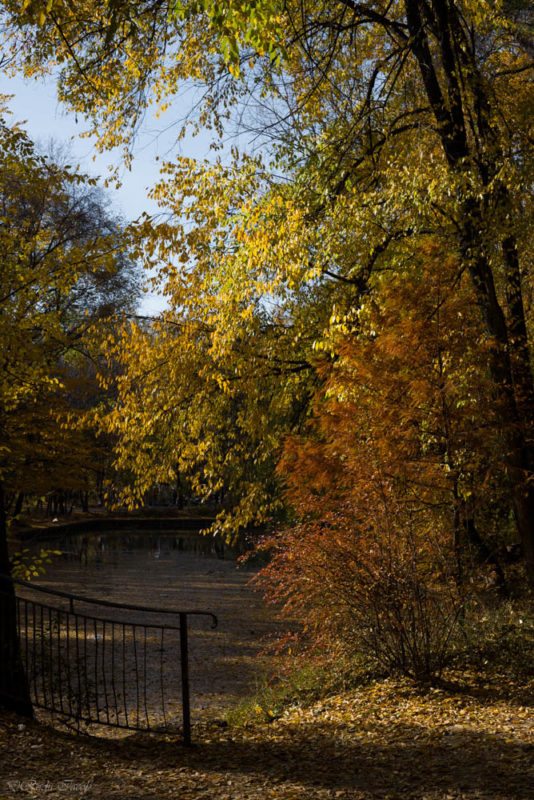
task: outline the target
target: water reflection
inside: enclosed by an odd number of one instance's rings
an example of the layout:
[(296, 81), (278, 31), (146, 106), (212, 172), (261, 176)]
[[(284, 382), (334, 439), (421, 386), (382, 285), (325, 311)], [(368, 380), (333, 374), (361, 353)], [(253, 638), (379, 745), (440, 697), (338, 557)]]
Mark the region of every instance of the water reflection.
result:
[(218, 539), (211, 536), (204, 536), (196, 531), (182, 531), (173, 534), (124, 532), (117, 533), (66, 535), (40, 542), (36, 547), (52, 546), (63, 554), (56, 558), (64, 562), (79, 563), (84, 566), (97, 566), (106, 565), (119, 566), (130, 560), (160, 561), (178, 558), (181, 553), (188, 553), (208, 558), (235, 560), (239, 554), (238, 550), (230, 547)]

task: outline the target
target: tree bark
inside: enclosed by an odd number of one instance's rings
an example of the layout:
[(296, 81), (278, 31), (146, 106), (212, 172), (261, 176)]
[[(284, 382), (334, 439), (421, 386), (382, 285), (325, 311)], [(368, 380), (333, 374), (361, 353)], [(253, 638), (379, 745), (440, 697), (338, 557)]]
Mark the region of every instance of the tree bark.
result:
[[(473, 197), (464, 201), (460, 209), (459, 251), (470, 275), (488, 339), (491, 344), (490, 371), (501, 422), (501, 432), (504, 448), (503, 461), (509, 481), (517, 529), (522, 545), (529, 582), (534, 589), (534, 486), (530, 480), (534, 470), (534, 449), (529, 435), (534, 417), (534, 390), (521, 284), (519, 259), (514, 237), (509, 231), (504, 235), (501, 247), (505, 269), (505, 280), (509, 319), (507, 320), (497, 294), (493, 272), (485, 249), (484, 232), (487, 226), (481, 201)], [(448, 0), (433, 0), (432, 8), (437, 48), (432, 50), (430, 37), (424, 21), (430, 9), (419, 0), (405, 0), (406, 18), (410, 34), (410, 47), (419, 67), (426, 93), (435, 117), (444, 154), (451, 171), (459, 174), (478, 163), (471, 152), (466, 130), (465, 98), (460, 89), (458, 75), (463, 63), (467, 83), (475, 87), (480, 112), (478, 131), (482, 151), (498, 156), (483, 109), (489, 107), (473, 54), (462, 50), (461, 57), (455, 50), (453, 28), (458, 27), (457, 8)], [(485, 186), (496, 168), (490, 162), (477, 166)], [(465, 60), (470, 57), (473, 62), (465, 68)], [(440, 63), (437, 69), (434, 58)]]
[(17, 496), (17, 497), (14, 509), (13, 514), (15, 517), (19, 514), (21, 513), (23, 505), (24, 498), (24, 494), (23, 492), (19, 492)]
[(0, 705), (4, 708), (29, 718), (33, 717), (33, 709), (20, 652), (17, 625), (17, 611), (14, 587), (11, 577), (10, 563), (7, 546), (7, 522), (4, 501), (4, 491), (0, 482)]
[[(497, 297), (493, 275), (480, 241), (483, 222), (478, 204), (470, 203), (464, 210), (464, 219), (460, 247), (462, 256), (468, 267), (487, 334), (492, 344), (490, 371), (495, 397), (499, 407), (501, 422), (501, 434), (504, 446), (503, 461), (510, 485), (517, 531), (522, 545), (529, 582), (534, 589), (534, 487), (529, 479), (532, 474), (534, 463), (534, 453), (527, 434), (533, 411), (532, 405), (533, 389), (525, 326), (520, 316), (510, 324), (511, 338), (504, 313)], [(517, 296), (520, 288), (517, 284), (513, 288)]]

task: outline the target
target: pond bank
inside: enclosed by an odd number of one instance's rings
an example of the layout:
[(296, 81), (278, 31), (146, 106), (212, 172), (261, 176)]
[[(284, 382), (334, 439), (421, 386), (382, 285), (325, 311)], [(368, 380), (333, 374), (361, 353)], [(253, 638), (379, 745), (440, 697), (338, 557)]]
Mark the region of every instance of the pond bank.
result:
[[(96, 527), (94, 519), (58, 524), (37, 530), (33, 529), (24, 546), (38, 555), (42, 546), (58, 550), (51, 563), (34, 582), (43, 588), (118, 603), (140, 605), (177, 612), (189, 609), (208, 611), (218, 616), (218, 630), (210, 630), (203, 620), (193, 619), (190, 626), (190, 665), (191, 703), (194, 720), (212, 720), (219, 717), (238, 700), (252, 691), (265, 673), (273, 672), (273, 658), (262, 653), (268, 640), (282, 632), (273, 609), (268, 608), (260, 595), (249, 584), (256, 570), (238, 563), (239, 552), (233, 548), (221, 547), (210, 537), (203, 537), (201, 531), (212, 521), (203, 517), (145, 517), (139, 518), (102, 517)], [(168, 679), (177, 682), (180, 653), (170, 648), (168, 655)], [(142, 690), (155, 698), (160, 688), (151, 679)], [(152, 672), (150, 659), (145, 675)]]

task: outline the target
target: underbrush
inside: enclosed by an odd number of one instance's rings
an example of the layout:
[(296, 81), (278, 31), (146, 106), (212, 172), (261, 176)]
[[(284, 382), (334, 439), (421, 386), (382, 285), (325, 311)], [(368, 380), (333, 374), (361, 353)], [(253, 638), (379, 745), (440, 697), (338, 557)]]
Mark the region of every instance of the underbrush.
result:
[[(534, 608), (524, 601), (518, 602), (477, 601), (466, 609), (451, 640), (447, 666), (433, 681), (412, 681), (424, 691), (431, 691), (432, 687), (439, 686), (454, 694), (458, 692), (479, 694), (481, 689), (487, 697), (512, 699), (524, 705), (534, 705)], [(342, 647), (337, 647), (327, 654), (313, 657), (305, 653), (280, 655), (280, 669), (276, 676), (266, 677), (259, 683), (255, 692), (226, 714), (226, 721), (233, 726), (245, 726), (251, 723), (272, 722), (289, 710), (308, 707), (330, 696), (342, 694), (388, 677), (409, 677), (403, 670), (387, 669), (369, 651), (349, 654), (343, 653)]]
[(534, 699), (534, 606), (526, 601), (506, 601), (502, 602), (486, 603), (478, 602), (472, 608), (468, 609), (455, 637), (453, 665), (457, 670), (475, 671), (478, 682), (493, 681), (517, 685), (525, 691), (529, 691)]

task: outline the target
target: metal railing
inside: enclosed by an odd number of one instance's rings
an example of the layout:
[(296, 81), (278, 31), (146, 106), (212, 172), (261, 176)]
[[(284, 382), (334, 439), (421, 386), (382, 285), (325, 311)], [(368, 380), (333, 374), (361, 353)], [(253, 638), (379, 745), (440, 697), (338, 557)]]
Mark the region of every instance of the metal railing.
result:
[[(188, 746), (191, 741), (188, 629), (188, 621), (191, 616), (211, 618), (211, 628), (217, 627), (217, 617), (210, 612), (197, 610), (179, 611), (106, 601), (42, 587), (23, 580), (12, 580), (17, 592), (9, 593), (5, 577), (0, 575), (0, 637), (9, 629), (10, 619), (16, 621), (18, 640), (17, 660), (21, 661), (32, 706), (48, 711), (67, 724), (104, 725), (133, 730), (166, 731), (175, 727), (177, 698), (181, 698), (183, 741)], [(1, 670), (0, 675), (0, 695), (16, 701), (17, 684), (9, 679), (9, 671)]]

